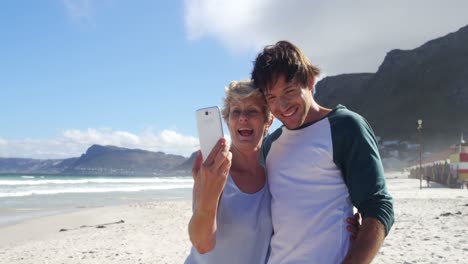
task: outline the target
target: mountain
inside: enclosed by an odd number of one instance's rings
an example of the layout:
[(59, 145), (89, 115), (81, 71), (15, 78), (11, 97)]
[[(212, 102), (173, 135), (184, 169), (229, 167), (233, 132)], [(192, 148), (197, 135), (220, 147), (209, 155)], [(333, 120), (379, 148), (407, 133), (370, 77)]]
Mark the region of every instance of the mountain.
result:
[(62, 160), (58, 159), (44, 160), (35, 159), (13, 158), (0, 158), (0, 173), (5, 174), (9, 173), (14, 174), (26, 174), (30, 173), (45, 174), (54, 174), (59, 173), (63, 171), (77, 160), (77, 158), (64, 159)]
[(162, 152), (154, 152), (137, 149), (130, 149), (111, 146), (92, 145), (86, 152), (78, 158), (46, 160), (11, 158), (0, 158), (0, 173), (5, 174), (13, 173), (16, 174), (46, 174), (69, 175), (87, 175), (92, 176), (96, 175), (107, 176), (146, 176), (169, 175), (190, 175), (191, 171), (191, 160), (179, 155), (166, 154)]
[(388, 52), (383, 62), (376, 73), (363, 73), (349, 74), (327, 77), (317, 83), (315, 99), (320, 104), (327, 107), (333, 107), (338, 104), (342, 104), (364, 116), (369, 122), (378, 136), (385, 140), (406, 140), (414, 142), (418, 141), (417, 120), (422, 119), (424, 145), (429, 149), (437, 149), (449, 146), (459, 141), (460, 133), (468, 134), (468, 25), (457, 31), (440, 38), (432, 40), (419, 47), (412, 50), (393, 50)]
[(175, 168), (176, 170), (187, 171), (191, 172), (193, 165), (194, 162), (197, 156), (197, 153), (199, 152), (194, 152), (187, 160), (180, 165)]

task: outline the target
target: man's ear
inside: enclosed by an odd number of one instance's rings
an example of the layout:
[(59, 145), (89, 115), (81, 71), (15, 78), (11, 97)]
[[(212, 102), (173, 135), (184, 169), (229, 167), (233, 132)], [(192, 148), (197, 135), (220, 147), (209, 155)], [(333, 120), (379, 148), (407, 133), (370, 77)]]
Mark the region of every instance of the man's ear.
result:
[(308, 88), (312, 93), (314, 88), (315, 82), (315, 78), (316, 80), (315, 76), (311, 76), (309, 79)]

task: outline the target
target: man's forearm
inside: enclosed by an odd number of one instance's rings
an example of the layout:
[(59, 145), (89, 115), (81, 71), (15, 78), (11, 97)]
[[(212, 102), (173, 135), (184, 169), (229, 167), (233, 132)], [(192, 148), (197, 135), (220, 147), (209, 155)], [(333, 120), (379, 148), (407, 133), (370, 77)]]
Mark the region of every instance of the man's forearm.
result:
[(374, 218), (368, 218), (364, 219), (356, 240), (352, 242), (352, 244), (346, 257), (343, 262), (343, 264), (352, 264), (357, 263), (362, 264), (371, 262), (377, 254), (382, 244), (385, 237), (385, 228), (383, 224), (378, 220)]

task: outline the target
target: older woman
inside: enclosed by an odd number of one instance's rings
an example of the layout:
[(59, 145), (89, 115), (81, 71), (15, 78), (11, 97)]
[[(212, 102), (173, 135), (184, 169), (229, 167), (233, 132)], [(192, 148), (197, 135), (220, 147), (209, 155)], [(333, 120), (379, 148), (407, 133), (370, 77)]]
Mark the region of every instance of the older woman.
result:
[(250, 81), (231, 82), (226, 89), (226, 95), (222, 112), (225, 121), (229, 129), (232, 143), (229, 149), (225, 139), (221, 139), (207, 158), (202, 166), (200, 154), (195, 162), (193, 171), (194, 179), (194, 198), (193, 215), (189, 224), (189, 233), (193, 248), (185, 263), (265, 263), (267, 256), (272, 230), (270, 206), (270, 198), (264, 170), (257, 161), (263, 138), (272, 122), (272, 117), (266, 106), (263, 95), (255, 89)]

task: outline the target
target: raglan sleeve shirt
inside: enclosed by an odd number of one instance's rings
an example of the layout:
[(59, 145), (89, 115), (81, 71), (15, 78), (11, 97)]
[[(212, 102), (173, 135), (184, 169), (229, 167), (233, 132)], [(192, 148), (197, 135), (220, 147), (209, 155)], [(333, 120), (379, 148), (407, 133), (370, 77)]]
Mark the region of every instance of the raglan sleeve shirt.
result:
[(333, 115), (329, 116), (333, 145), (333, 161), (342, 173), (344, 181), (348, 188), (351, 202), (358, 210), (364, 219), (370, 217), (377, 219), (385, 226), (387, 236), (394, 221), (393, 200), (387, 190), (385, 180), (384, 172), (374, 134), (370, 126), (364, 118), (357, 114), (342, 107), (338, 107)]

